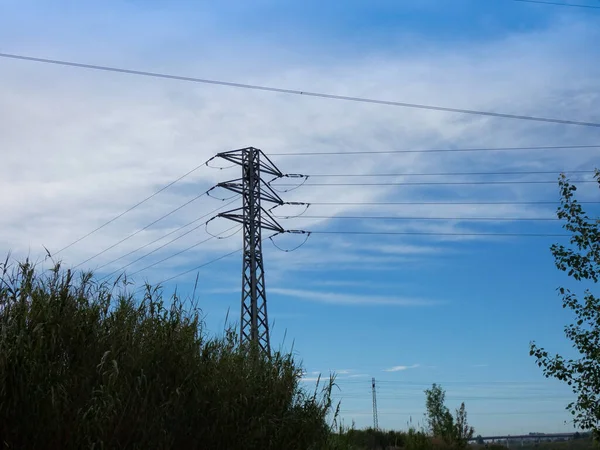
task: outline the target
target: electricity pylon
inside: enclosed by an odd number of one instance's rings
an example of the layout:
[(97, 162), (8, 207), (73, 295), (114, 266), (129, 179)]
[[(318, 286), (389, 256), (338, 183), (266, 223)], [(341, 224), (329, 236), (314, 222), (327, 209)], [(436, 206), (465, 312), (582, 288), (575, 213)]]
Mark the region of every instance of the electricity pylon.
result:
[(281, 206), (285, 203), (269, 185), (261, 179), (264, 174), (270, 175), (277, 179), (285, 176), (261, 150), (253, 147), (220, 153), (216, 156), (242, 166), (242, 178), (220, 183), (216, 186), (241, 194), (243, 203), (241, 208), (221, 213), (216, 217), (222, 217), (243, 224), (243, 252), (240, 339), (242, 345), (249, 343), (270, 356), (270, 343), (264, 270), (262, 251), (262, 229), (279, 233), (286, 232), (269, 213), (261, 205), (262, 201)]
[(376, 384), (374, 376), (372, 379), (372, 390), (373, 412), (373, 420), (374, 430), (378, 430), (378, 412), (376, 394)]

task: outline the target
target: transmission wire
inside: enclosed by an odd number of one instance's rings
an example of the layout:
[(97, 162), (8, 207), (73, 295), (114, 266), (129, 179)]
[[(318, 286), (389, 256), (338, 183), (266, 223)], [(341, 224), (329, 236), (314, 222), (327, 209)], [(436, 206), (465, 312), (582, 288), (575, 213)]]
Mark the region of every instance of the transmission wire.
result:
[(574, 120), (551, 118), (514, 114), (456, 108), (376, 99), (370, 98), (340, 95), (265, 86), (222, 81), (144, 71), (81, 63), (16, 54), (0, 53), (0, 57), (35, 62), (81, 68), (106, 71), (159, 78), (232, 87), (320, 98), (391, 106), (445, 112), (501, 118), (531, 121), (558, 124), (600, 128), (600, 123)]
[(392, 154), (415, 153), (446, 153), (467, 152), (522, 151), (547, 150), (578, 150), (585, 149), (600, 148), (600, 145), (563, 145), (559, 146), (539, 146), (521, 147), (471, 148), (441, 149), (413, 149), (391, 150), (382, 150), (336, 151), (314, 152), (293, 152), (267, 153), (268, 156), (308, 156), (331, 155), (357, 155)]
[(143, 231), (162, 220), (168, 217), (179, 210), (197, 200), (208, 193), (208, 191), (206, 191), (193, 198), (187, 202), (164, 215), (160, 217), (144, 227), (138, 230), (131, 234), (114, 244), (90, 257), (72, 268), (75, 269), (112, 249)]
[(207, 163), (202, 163), (178, 178), (147, 197), (111, 219), (90, 232), (67, 245), (54, 253), (56, 255), (69, 248), (82, 240), (86, 238), (115, 221), (124, 215), (130, 212), (141, 205), (154, 197), (165, 190), (188, 176)]
[(238, 199), (235, 199), (215, 209), (204, 215), (197, 218), (192, 221), (185, 224), (154, 240), (123, 255), (96, 268), (97, 271), (103, 268), (137, 252), (167, 237), (197, 222), (203, 219), (208, 216), (217, 212), (227, 206), (235, 202)]

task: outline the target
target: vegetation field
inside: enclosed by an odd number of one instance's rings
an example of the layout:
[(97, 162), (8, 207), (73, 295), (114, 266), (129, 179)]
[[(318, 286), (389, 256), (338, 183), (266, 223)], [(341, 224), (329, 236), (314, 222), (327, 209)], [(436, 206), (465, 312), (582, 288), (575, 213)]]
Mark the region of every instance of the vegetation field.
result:
[[(128, 289), (129, 282), (123, 279), (113, 284), (99, 283), (91, 273), (76, 274), (55, 264), (51, 270), (40, 271), (29, 261), (17, 263), (8, 258), (0, 266), (0, 445), (6, 449), (316, 449), (447, 449), (486, 448), (470, 444), (475, 430), (469, 426), (464, 403), (453, 415), (445, 405), (445, 392), (438, 384), (425, 391), (426, 422), (422, 430), (394, 431), (345, 429), (337, 424), (339, 405), (332, 404), (333, 377), (308, 390), (301, 382), (303, 369), (290, 354), (276, 352), (269, 357), (250, 346), (241, 345), (234, 330), (226, 330), (222, 336), (208, 336), (193, 298), (163, 297), (161, 289), (148, 286), (137, 298)], [(599, 420), (600, 314), (599, 299), (587, 290), (581, 299), (562, 287), (563, 305), (573, 311), (578, 320), (564, 329), (582, 358), (568, 361), (532, 343), (531, 352), (546, 375), (567, 382), (579, 397), (569, 406), (577, 426), (596, 431)], [(600, 219), (589, 218), (574, 197), (575, 188), (563, 176), (560, 185), (563, 200), (558, 215), (572, 234), (571, 247), (552, 246), (557, 267), (578, 281), (585, 280), (596, 283), (600, 277)], [(590, 436), (566, 442), (524, 443), (523, 448), (556, 449), (588, 449), (594, 446)], [(600, 186), (600, 171), (594, 175)], [(487, 448), (500, 448), (497, 444), (489, 444)]]

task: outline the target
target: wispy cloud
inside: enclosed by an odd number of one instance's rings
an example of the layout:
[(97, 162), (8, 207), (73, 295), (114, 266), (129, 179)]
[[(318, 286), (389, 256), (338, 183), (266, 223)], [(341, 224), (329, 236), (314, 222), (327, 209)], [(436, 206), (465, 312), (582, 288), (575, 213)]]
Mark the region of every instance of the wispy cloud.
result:
[(288, 288), (274, 287), (270, 289), (270, 293), (305, 300), (331, 304), (346, 305), (368, 305), (372, 306), (383, 305), (413, 307), (424, 307), (438, 305), (442, 302), (420, 299), (395, 297), (387, 296), (379, 296), (351, 294), (303, 289), (294, 289)]
[(394, 366), (390, 368), (382, 370), (385, 372), (399, 372), (418, 368), (421, 366), (418, 364), (414, 364), (409, 366), (403, 365)]
[(372, 283), (365, 281), (340, 280), (339, 280), (331, 279), (333, 280), (318, 280), (311, 283), (312, 285), (316, 286), (337, 287), (342, 288), (353, 287), (355, 288), (360, 287), (372, 287)]
[(422, 245), (412, 245), (408, 244), (400, 245), (381, 245), (366, 246), (362, 248), (366, 251), (377, 252), (386, 254), (403, 255), (428, 255), (437, 254), (449, 251), (441, 247)]
[[(559, 128), (513, 121), (329, 101), (223, 88), (216, 88), (2, 60), (3, 83), (0, 89), (0, 111), (11, 111), (0, 118), (0, 133), (3, 137), (3, 162), (0, 166), (1, 211), (0, 251), (13, 250), (16, 257), (37, 251), (43, 255), (42, 244), (54, 251), (83, 235), (218, 152), (253, 144), (268, 152), (336, 151), (536, 145), (559, 142), (595, 143), (588, 130)], [(285, 58), (280, 45), (261, 43), (260, 51), (247, 51), (235, 58), (220, 58), (218, 45), (210, 54), (211, 75), (230, 78), (233, 59), (253, 62), (240, 80), (278, 86), (311, 86), (334, 93), (464, 107), (592, 119), (600, 104), (598, 74), (585, 43), (597, 41), (598, 29), (565, 22), (553, 29), (466, 45), (432, 47), (426, 53), (394, 52), (379, 57), (345, 54), (331, 61), (318, 58), (300, 67)], [(491, 166), (509, 170), (542, 167), (565, 168), (595, 162), (595, 150), (577, 152), (577, 162), (566, 152), (530, 152), (475, 154), (410, 154), (301, 157), (283, 156), (274, 158), (281, 169), (310, 174), (321, 173), (333, 167), (340, 173), (370, 175), (383, 172), (443, 172), (488, 170)], [(413, 237), (338, 239), (314, 235), (293, 258), (267, 250), (268, 263), (277, 268), (270, 271), (270, 284), (279, 270), (333, 269), (384, 270), (419, 260), (439, 264), (440, 257), (459, 238), (433, 236), (420, 240)], [(350, 186), (325, 188), (307, 185), (286, 195), (286, 200), (314, 202), (326, 196), (332, 202), (371, 202), (440, 199), (537, 200), (554, 194), (554, 187), (490, 186), (401, 187)], [(193, 194), (239, 172), (202, 168), (179, 187), (167, 191), (61, 254), (66, 262), (75, 264), (101, 251), (189, 199)], [(416, 216), (534, 216), (548, 213), (544, 208), (498, 205), (404, 205), (401, 210), (392, 206), (312, 205), (311, 215), (366, 214)], [(324, 229), (331, 227), (407, 232), (424, 231), (433, 233), (505, 230), (515, 224), (479, 224), (445, 221), (398, 221), (383, 223), (298, 218), (288, 221), (289, 228)], [(87, 268), (106, 263), (221, 205), (217, 200), (202, 199), (93, 260)], [(144, 273), (152, 282), (240, 247), (238, 236), (225, 240), (212, 240)], [(304, 298), (328, 303), (422, 305), (428, 301), (315, 292), (302, 294)], [(141, 54), (150, 66), (167, 63), (143, 50), (162, 38), (149, 36), (139, 48), (131, 44), (117, 54), (104, 54), (104, 61), (136, 61)], [(187, 248), (208, 236), (201, 229), (157, 252), (148, 263)], [(171, 72), (202, 76), (204, 68), (175, 53), (168, 61)], [(53, 54), (76, 55), (73, 44), (52, 42)], [(142, 16), (131, 16), (127, 29), (151, 29)], [(91, 35), (74, 46), (85, 48), (97, 41)], [(234, 43), (245, 43), (252, 37), (229, 34)], [(113, 269), (138, 257), (137, 253), (121, 260)], [(80, 11), (82, 26), (89, 17)], [(131, 269), (143, 268), (145, 261), (133, 265)]]
[(322, 380), (323, 380), (323, 378), (315, 377), (303, 377), (302, 379), (301, 377), (301, 382), (316, 382)]
[[(598, 133), (591, 129), (354, 103), (154, 79), (7, 60), (0, 61), (0, 134), (2, 141), (0, 172), (0, 254), (11, 248), (16, 256), (43, 254), (42, 244), (54, 251), (77, 239), (219, 152), (253, 144), (267, 153), (365, 151), (365, 155), (273, 156), (273, 161), (285, 172), (369, 175), (350, 186), (311, 186), (315, 177), (301, 188), (281, 195), (285, 201), (313, 202), (305, 216), (500, 217), (554, 217), (554, 208), (541, 205), (418, 205), (413, 202), (442, 201), (557, 201), (556, 185), (449, 186), (362, 186), (362, 180), (378, 180), (377, 173), (428, 173), (587, 169), (598, 161), (597, 149), (574, 151), (465, 152), (388, 154), (367, 154), (372, 151), (585, 144), (597, 144)], [(50, 57), (239, 82), (434, 105), (597, 121), (600, 104), (599, 28), (596, 21), (565, 10), (560, 22), (544, 22), (535, 32), (504, 31), (491, 37), (441, 42), (428, 31), (424, 50), (409, 36), (386, 36), (384, 45), (358, 49), (336, 29), (311, 40), (289, 26), (302, 48), (282, 37), (274, 42), (267, 27), (256, 26), (242, 32), (230, 14), (188, 14), (187, 7), (158, 11), (143, 14), (138, 2), (127, 2), (127, 15), (102, 3), (90, 13), (88, 2), (70, 2), (68, 17), (48, 5), (41, 13), (29, 5), (15, 21), (11, 14), (0, 15), (0, 35), (3, 48)], [(350, 305), (360, 313), (373, 305), (426, 306), (444, 299), (418, 290), (382, 289), (383, 285), (408, 285), (442, 273), (460, 252), (483, 251), (464, 237), (425, 236), (341, 236), (312, 234), (306, 244), (293, 254), (279, 252), (266, 241), (264, 254), (269, 298), (286, 295), (292, 304), (307, 300), (318, 304), (299, 306)], [(240, 167), (218, 171), (203, 167), (186, 179), (60, 254), (66, 265), (77, 264), (131, 234), (220, 181), (240, 177)], [(282, 221), (287, 229), (455, 233), (561, 229), (549, 223), (475, 222), (444, 220), (352, 220), (299, 218)], [(201, 302), (215, 317), (210, 305), (231, 306), (230, 321), (238, 320), (240, 296), (240, 254), (201, 269), (200, 290), (221, 289)], [(220, 201), (204, 197), (84, 265), (90, 269), (123, 255), (223, 205)], [(134, 277), (156, 282), (241, 248), (240, 235), (224, 240), (211, 240)], [(414, 358), (424, 365), (391, 365), (375, 358), (362, 371), (393, 377), (427, 374), (427, 354)], [(130, 267), (133, 271), (187, 248), (209, 237), (202, 227)], [(319, 368), (323, 363), (319, 342), (300, 321), (297, 338), (306, 340), (305, 360)], [(340, 374), (353, 391), (359, 384), (368, 403), (368, 374)], [(381, 181), (466, 181), (466, 177), (399, 177)], [(508, 386), (496, 395), (527, 395), (531, 385)], [(432, 333), (429, 314), (415, 314), (415, 327)], [(303, 236), (276, 237), (283, 248), (296, 248)], [(332, 365), (357, 368), (347, 353), (340, 351)], [(361, 314), (347, 316), (342, 326), (352, 330), (365, 321)], [(435, 0), (396, 3), (413, 7), (446, 3)], [(113, 270), (141, 256), (139, 251), (108, 267)], [(208, 228), (214, 234), (230, 225), (217, 219)], [(356, 333), (340, 344), (352, 348), (363, 337)], [(196, 273), (175, 280), (187, 290)], [(308, 386), (317, 381), (318, 373), (310, 371), (302, 381)], [(583, 185), (580, 192), (590, 199), (598, 193)], [(269, 302), (269, 318), (275, 318), (277, 301)], [(196, 30), (200, 30), (207, 46), (197, 46)], [(365, 409), (367, 425), (370, 414), (361, 398), (356, 409)], [(325, 176), (320, 179), (324, 183), (347, 181)], [(227, 2), (241, 8), (255, 8), (243, 2)], [(491, 395), (489, 385), (474, 395)], [(262, 20), (279, 23), (261, 10)], [(391, 414), (385, 420), (400, 423), (399, 416)], [(58, 23), (58, 34), (44, 26)], [(476, 243), (486, 244), (492, 238), (480, 237)], [(317, 202), (353, 203), (326, 206)], [(258, 45), (256, 33), (266, 37)], [(422, 407), (421, 392), (415, 411)], [(301, 212), (289, 207), (290, 216)], [(155, 250), (164, 240), (146, 249)]]
[(349, 375), (356, 371), (352, 369), (329, 369), (326, 371), (312, 371), (308, 373), (311, 375), (321, 375), (321, 376), (325, 373), (332, 373), (338, 375)]

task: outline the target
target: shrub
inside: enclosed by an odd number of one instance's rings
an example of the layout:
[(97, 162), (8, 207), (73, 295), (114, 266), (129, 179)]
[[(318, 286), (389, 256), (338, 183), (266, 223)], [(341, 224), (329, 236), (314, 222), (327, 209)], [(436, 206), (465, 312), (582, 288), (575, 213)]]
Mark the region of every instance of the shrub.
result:
[(40, 274), (28, 261), (10, 269), (7, 262), (0, 266), (0, 440), (4, 448), (19, 449), (43, 448), (214, 449), (321, 449), (331, 432), (325, 420), (331, 406), (330, 395), (333, 381), (310, 393), (300, 387), (301, 369), (289, 355), (276, 352), (269, 358), (262, 356), (250, 357), (249, 349), (240, 347), (235, 332), (229, 330), (221, 337), (211, 338), (204, 334), (199, 310), (175, 296), (165, 303), (160, 289), (147, 287), (140, 300), (127, 292), (127, 283), (98, 284), (89, 272), (78, 276), (57, 266)]

